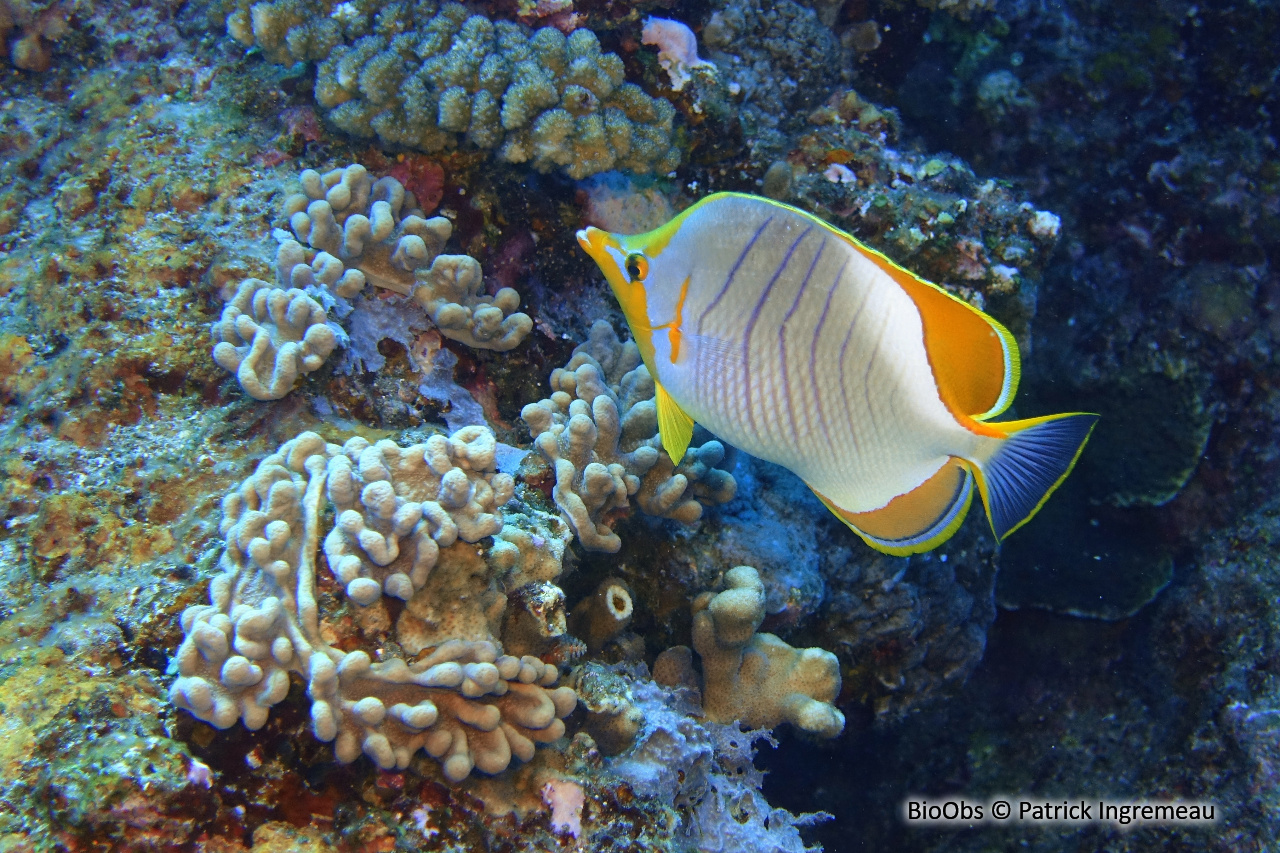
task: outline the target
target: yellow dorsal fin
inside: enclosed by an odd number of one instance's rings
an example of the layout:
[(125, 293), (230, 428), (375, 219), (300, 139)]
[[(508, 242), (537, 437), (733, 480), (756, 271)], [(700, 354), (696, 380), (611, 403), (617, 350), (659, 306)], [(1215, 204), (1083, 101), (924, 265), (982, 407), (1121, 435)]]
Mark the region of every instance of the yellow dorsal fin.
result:
[(956, 414), (981, 421), (999, 414), (1012, 402), (1020, 376), (1020, 358), (1016, 340), (998, 321), (939, 287), (918, 277), (879, 253), (854, 241), (859, 250), (893, 278), (915, 302), (923, 322), (926, 352), (944, 403)]
[(676, 465), (680, 463), (692, 439), (694, 419), (683, 410), (671, 397), (662, 385), (655, 381), (657, 415), (662, 446)]

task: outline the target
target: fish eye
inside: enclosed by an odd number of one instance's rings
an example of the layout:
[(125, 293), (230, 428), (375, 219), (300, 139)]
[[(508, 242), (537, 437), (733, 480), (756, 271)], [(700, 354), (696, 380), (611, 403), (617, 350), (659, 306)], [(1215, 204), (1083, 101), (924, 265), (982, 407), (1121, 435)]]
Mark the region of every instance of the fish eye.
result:
[(648, 273), (649, 267), (647, 258), (643, 255), (639, 253), (633, 253), (626, 258), (625, 267), (630, 280), (635, 281), (643, 281)]

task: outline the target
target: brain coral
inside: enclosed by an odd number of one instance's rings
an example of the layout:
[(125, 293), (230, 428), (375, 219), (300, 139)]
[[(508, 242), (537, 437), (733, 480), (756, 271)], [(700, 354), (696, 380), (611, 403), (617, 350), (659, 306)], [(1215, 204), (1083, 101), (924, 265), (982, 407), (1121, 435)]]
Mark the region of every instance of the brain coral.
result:
[[(419, 748), (440, 760), (445, 777), (460, 781), (475, 767), (492, 774), (505, 769), (513, 756), (530, 760), (536, 743), (558, 740), (577, 697), (569, 687), (554, 688), (557, 668), (534, 658), (502, 655), (488, 628), (501, 619), (502, 597), (475, 584), (488, 584), (483, 558), (466, 542), (450, 545), (452, 536), (471, 541), (498, 533), (504, 525), (498, 508), (512, 495), (511, 477), (493, 472), (494, 437), (486, 428), (474, 427), (406, 448), (354, 438), (341, 447), (305, 432), (262, 461), (254, 474), (224, 499), (222, 572), (210, 583), (210, 604), (189, 607), (181, 618), (186, 637), (174, 658), (177, 674), (169, 695), (175, 704), (222, 729), (241, 719), (252, 730), (266, 723), (270, 707), (286, 698), (291, 671), (308, 680), (313, 732), (323, 741), (334, 741), (337, 760), (348, 763), (364, 752), (382, 768), (405, 767)], [(374, 605), (383, 591), (411, 599), (397, 625), (397, 643), (414, 658), (387, 656), (377, 662), (364, 650), (343, 651), (325, 640), (321, 629), (316, 546), (322, 537), (332, 569), (357, 604)], [(430, 624), (416, 624), (414, 606), (422, 596), (436, 599)], [(325, 495), (337, 507), (336, 519), (325, 512)]]
[(671, 138), (675, 110), (668, 101), (647, 96), (637, 85), (626, 83), (623, 62), (616, 54), (602, 53), (595, 33), (581, 28), (568, 36), (549, 26), (532, 33), (519, 24), (473, 15), (456, 2), (439, 5), (429, 0), (387, 4), (374, 12), (372, 4), (336, 3), (326, 0), (278, 0), (241, 5), (228, 16), (228, 32), (240, 42), (258, 46), (274, 62), (319, 61), (314, 95), (334, 125), (358, 137), (376, 137), (383, 145), (435, 152), (462, 142), (493, 150), (508, 163), (528, 163), (543, 173), (559, 168), (575, 179), (615, 168), (639, 173), (672, 171), (681, 154)]

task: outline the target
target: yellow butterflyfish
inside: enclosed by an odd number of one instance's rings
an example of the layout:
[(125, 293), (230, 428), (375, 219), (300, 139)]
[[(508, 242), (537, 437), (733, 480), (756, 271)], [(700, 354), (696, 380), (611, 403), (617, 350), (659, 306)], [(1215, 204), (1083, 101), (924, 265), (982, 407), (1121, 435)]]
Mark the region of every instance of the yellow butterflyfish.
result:
[(989, 421), (1010, 406), (1021, 371), (1016, 341), (999, 322), (808, 213), (769, 199), (722, 192), (703, 199), (654, 231), (629, 237), (589, 227), (576, 234), (580, 244), (601, 268), (619, 301), (655, 387), (661, 443), (674, 460), (682, 459), (697, 422), (746, 452), (786, 467), (804, 480), (830, 510), (872, 547), (902, 556), (932, 549), (953, 535), (966, 515), (976, 485), (998, 541), (1030, 519), (1069, 473), (1096, 423), (1097, 415), (1077, 413), (998, 423)]

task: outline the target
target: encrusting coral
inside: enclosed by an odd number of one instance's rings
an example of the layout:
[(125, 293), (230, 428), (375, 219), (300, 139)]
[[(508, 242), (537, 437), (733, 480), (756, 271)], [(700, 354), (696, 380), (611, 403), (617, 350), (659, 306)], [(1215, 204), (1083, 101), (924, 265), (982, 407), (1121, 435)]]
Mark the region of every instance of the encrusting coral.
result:
[[(169, 693), (174, 704), (223, 729), (240, 719), (253, 730), (266, 723), (270, 707), (286, 697), (291, 671), (307, 679), (313, 732), (323, 741), (334, 741), (337, 760), (348, 763), (364, 752), (382, 768), (405, 767), (418, 748), (440, 760), (445, 777), (457, 782), (475, 767), (489, 774), (505, 769), (513, 756), (528, 761), (536, 743), (557, 740), (564, 732), (563, 718), (577, 705), (570, 688), (554, 688), (558, 669), (533, 657), (506, 656), (485, 634), (485, 624), (453, 624), (454, 636), (410, 660), (392, 657), (376, 662), (363, 650), (343, 651), (326, 642), (321, 631), (315, 558), (325, 519), (325, 495), (338, 506), (334, 526), (325, 541), (331, 567), (356, 602), (369, 605), (383, 589), (398, 596), (435, 592), (423, 582), (460, 569), (447, 557), (475, 550), (460, 544), (440, 550), (453, 537), (481, 539), (502, 529), (501, 504), (511, 496), (511, 477), (493, 472), (494, 437), (484, 428), (476, 427), (407, 448), (355, 438), (340, 447), (309, 431), (286, 443), (224, 500), (222, 572), (210, 584), (210, 604), (188, 607), (181, 620), (187, 636), (174, 658), (178, 675)], [(473, 573), (473, 561), (462, 560), (461, 572)]]
[(281, 282), (299, 288), (323, 284), (340, 297), (353, 298), (369, 283), (414, 298), (445, 336), (474, 347), (506, 352), (520, 343), (532, 329), (532, 319), (516, 311), (521, 301), (516, 290), (504, 286), (493, 297), (482, 293), (483, 277), (479, 263), (469, 256), (440, 254), (452, 233), (452, 223), (444, 217), (423, 218), (412, 193), (391, 176), (375, 179), (359, 163), (324, 173), (306, 169), (300, 176), (302, 192), (287, 196), (282, 209), (297, 240), (282, 241), (277, 256), (277, 274)]
[(520, 24), (473, 15), (457, 2), (438, 5), (430, 0), (373, 6), (317, 0), (279, 0), (251, 4), (245, 1), (227, 17), (228, 32), (241, 43), (260, 47), (271, 61), (286, 64), (302, 61), (318, 61), (315, 97), (334, 125), (358, 137), (376, 137), (383, 145), (436, 152), (464, 141), (481, 148), (495, 149), (505, 162), (526, 163), (542, 172), (560, 169), (575, 179), (611, 169), (665, 173), (677, 167), (681, 153), (671, 138), (675, 109), (667, 100), (652, 98), (626, 80), (623, 62), (616, 54), (602, 53), (595, 33), (580, 28), (568, 36), (549, 26), (530, 33)]
[(534, 445), (555, 471), (556, 481), (552, 497), (586, 549), (617, 553), (622, 542), (610, 526), (611, 516), (627, 509), (632, 495), (645, 513), (692, 524), (702, 516), (703, 504), (720, 504), (732, 499), (737, 487), (732, 475), (713, 466), (724, 458), (724, 447), (716, 440), (690, 449), (679, 466), (662, 451), (657, 425), (654, 384), (633, 340), (622, 343), (606, 321), (597, 321), (592, 327), (588, 342), (577, 347), (566, 367), (551, 373), (552, 397), (524, 407), (520, 415), (534, 436)]
[[(833, 704), (841, 685), (839, 662), (832, 653), (816, 648), (796, 649), (772, 634), (756, 632), (764, 618), (764, 591), (758, 572), (750, 566), (738, 566), (725, 573), (725, 591), (701, 594), (693, 603), (693, 646), (702, 662), (702, 705), (708, 719), (720, 723), (741, 722), (750, 728), (772, 729), (784, 721), (819, 737), (836, 737), (844, 728), (845, 717)], [(677, 646), (662, 653), (654, 667), (669, 684), (683, 682), (689, 663), (688, 650)]]
[(221, 319), (213, 324), (212, 335), (215, 342), (213, 356), (218, 365), (235, 374), (240, 384), (251, 397), (260, 400), (280, 399), (291, 391), (299, 375), (317, 370), (337, 345), (337, 338), (321, 305), (296, 287), (286, 289), (273, 286), (262, 280), (250, 278), (241, 283), (235, 295), (224, 307)]

